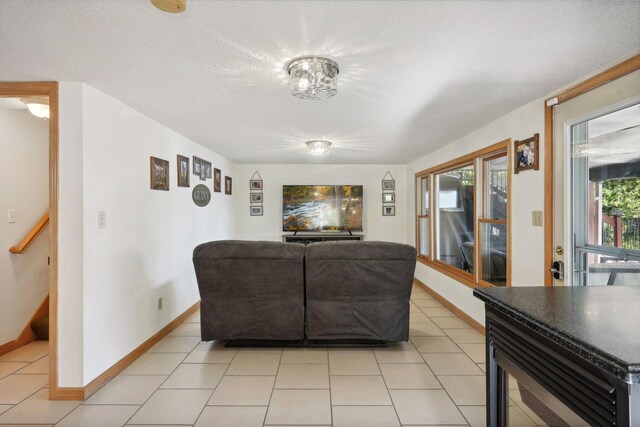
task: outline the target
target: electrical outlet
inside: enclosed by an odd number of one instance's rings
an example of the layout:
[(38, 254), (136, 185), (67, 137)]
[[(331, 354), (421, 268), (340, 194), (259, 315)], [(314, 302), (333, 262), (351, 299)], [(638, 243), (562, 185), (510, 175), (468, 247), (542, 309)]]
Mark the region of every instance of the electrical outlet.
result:
[(97, 215), (98, 221), (98, 228), (105, 228), (106, 226), (106, 212), (104, 211), (98, 211)]
[(162, 310), (163, 306), (163, 298), (161, 297), (159, 298), (158, 299), (158, 310)]
[(535, 226), (543, 226), (543, 212), (541, 211), (532, 211), (532, 225)]
[(15, 209), (8, 209), (7, 213), (7, 217), (8, 223), (15, 223), (16, 221), (15, 213)]

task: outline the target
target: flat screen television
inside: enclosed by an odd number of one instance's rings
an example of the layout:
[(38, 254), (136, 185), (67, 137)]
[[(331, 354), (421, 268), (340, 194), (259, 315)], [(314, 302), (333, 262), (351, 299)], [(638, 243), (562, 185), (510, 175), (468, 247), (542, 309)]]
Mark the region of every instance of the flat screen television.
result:
[(283, 185), (283, 231), (362, 231), (363, 185)]

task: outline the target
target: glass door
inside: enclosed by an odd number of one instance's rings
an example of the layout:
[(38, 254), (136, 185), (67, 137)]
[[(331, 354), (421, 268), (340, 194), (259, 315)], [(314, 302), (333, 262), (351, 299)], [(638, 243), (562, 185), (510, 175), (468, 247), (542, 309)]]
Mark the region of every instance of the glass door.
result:
[[(607, 207), (600, 205), (603, 197), (609, 197), (610, 188), (617, 185), (616, 195), (620, 196), (620, 203), (630, 200), (634, 195), (631, 188), (625, 190), (638, 176), (638, 158), (633, 155), (640, 152), (637, 136), (637, 125), (633, 120), (638, 117), (640, 98), (640, 70), (636, 70), (553, 106), (553, 193), (553, 208), (551, 220), (553, 237), (553, 261), (560, 266), (564, 262), (564, 276), (553, 280), (553, 285), (620, 284), (631, 280), (640, 281), (640, 277), (616, 272), (609, 274), (606, 269), (618, 268), (611, 265), (594, 265), (616, 262), (634, 261), (637, 252), (630, 248), (625, 248), (619, 233), (626, 227), (633, 228), (626, 234), (635, 232), (633, 220), (627, 219), (612, 235), (615, 220), (618, 208), (613, 205)], [(633, 217), (633, 212), (618, 217)], [(617, 247), (613, 239), (616, 235), (619, 240)], [(627, 263), (628, 268), (635, 264)]]
[(640, 102), (573, 125), (570, 130), (571, 144), (572, 229), (573, 241), (573, 285), (623, 285), (640, 284)]

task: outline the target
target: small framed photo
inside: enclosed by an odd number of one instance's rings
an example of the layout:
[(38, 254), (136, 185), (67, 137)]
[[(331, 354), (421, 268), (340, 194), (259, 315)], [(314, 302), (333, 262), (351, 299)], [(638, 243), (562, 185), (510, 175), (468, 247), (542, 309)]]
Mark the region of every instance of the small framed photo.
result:
[(206, 181), (206, 166), (203, 162), (203, 164), (201, 164), (199, 179), (200, 177), (200, 181)]
[(263, 206), (261, 205), (259, 206), (250, 206), (250, 215), (253, 216), (262, 216), (263, 214)]
[(232, 194), (232, 178), (228, 176), (225, 176), (225, 194), (230, 195)]
[(212, 178), (212, 166), (211, 162), (205, 162), (205, 168), (206, 174), (205, 172), (206, 178)]
[(216, 168), (214, 168), (213, 176), (214, 180), (214, 192), (221, 192), (221, 170)]
[(382, 183), (382, 189), (385, 190), (395, 190), (395, 180), (383, 180)]
[(260, 180), (250, 180), (250, 190), (263, 190), (263, 182), (260, 178)]
[(177, 183), (178, 187), (190, 187), (190, 173), (189, 158), (181, 155), (177, 155)]
[(382, 193), (382, 202), (385, 203), (395, 203), (395, 193)]
[(395, 216), (395, 206), (383, 206), (383, 216)]
[(160, 190), (169, 191), (169, 161), (161, 159), (151, 156), (150, 159), (150, 188), (154, 190)]
[(532, 137), (527, 139), (514, 142), (514, 173), (517, 174), (521, 171), (530, 169), (537, 170), (539, 169), (539, 134), (537, 133)]
[(262, 204), (263, 202), (263, 193), (261, 192), (259, 193), (250, 193), (250, 203), (254, 204), (257, 203)]
[(201, 175), (202, 167), (202, 159), (199, 158), (195, 156), (193, 156), (193, 174), (199, 176)]

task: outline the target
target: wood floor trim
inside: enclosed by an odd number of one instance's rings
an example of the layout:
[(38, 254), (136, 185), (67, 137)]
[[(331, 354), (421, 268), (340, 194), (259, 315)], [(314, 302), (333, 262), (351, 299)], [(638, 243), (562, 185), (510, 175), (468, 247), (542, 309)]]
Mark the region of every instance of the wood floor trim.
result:
[(484, 326), (460, 309), (441, 295), (432, 289), (427, 285), (418, 279), (414, 277), (414, 283), (424, 290), (429, 294), (435, 299), (448, 309), (454, 313), (470, 326), (478, 331), (484, 335), (486, 331)]
[(52, 399), (59, 400), (85, 400), (98, 390), (105, 384), (120, 373), (154, 345), (184, 322), (190, 316), (199, 309), (200, 303), (199, 301), (192, 306), (131, 352), (117, 362), (85, 386), (83, 387), (59, 387), (56, 394)]

